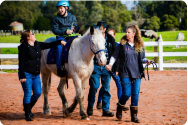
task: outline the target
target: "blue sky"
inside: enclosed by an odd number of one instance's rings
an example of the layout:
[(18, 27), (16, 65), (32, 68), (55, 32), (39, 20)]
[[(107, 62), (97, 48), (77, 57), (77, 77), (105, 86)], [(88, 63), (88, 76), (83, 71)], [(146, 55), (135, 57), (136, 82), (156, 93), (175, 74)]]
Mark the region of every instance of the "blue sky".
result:
[[(126, 5), (128, 10), (132, 10), (130, 9), (135, 6), (134, 1), (132, 0), (133, 1), (121, 0), (122, 3)], [(135, 1), (139, 2), (136, 0), (135, 0)]]

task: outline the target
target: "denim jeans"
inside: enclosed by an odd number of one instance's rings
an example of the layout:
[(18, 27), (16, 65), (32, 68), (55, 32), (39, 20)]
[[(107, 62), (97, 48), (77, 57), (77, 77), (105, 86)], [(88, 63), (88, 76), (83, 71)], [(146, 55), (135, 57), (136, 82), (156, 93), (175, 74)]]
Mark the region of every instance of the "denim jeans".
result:
[[(116, 87), (117, 87), (117, 95), (118, 95), (118, 100), (119, 100), (122, 94), (122, 86), (121, 86), (121, 83), (119, 82), (120, 79), (118, 75), (116, 76), (115, 72), (114, 75), (112, 75), (112, 77), (113, 78), (116, 84)], [(98, 102), (101, 102), (102, 101), (102, 94), (103, 92), (102, 92), (103, 91), (103, 88), (101, 87), (100, 91), (99, 91), (99, 95), (98, 95)], [(118, 78), (116, 79), (116, 78)], [(114, 76), (115, 75), (115, 76)], [(116, 76), (116, 77), (115, 76)], [(117, 79), (118, 79), (118, 80)]]
[(132, 83), (131, 82), (135, 79), (126, 78), (128, 77), (122, 77), (124, 78), (120, 78), (122, 82), (123, 83), (130, 83), (132, 84), (122, 84), (122, 95), (119, 101), (120, 104), (122, 105), (126, 104), (127, 101), (130, 97), (131, 95), (131, 106), (138, 106), (139, 95), (140, 89), (141, 79), (137, 79), (136, 81)]
[(110, 101), (111, 97), (110, 90), (110, 84), (111, 76), (109, 72), (108, 72), (104, 66), (102, 66), (94, 65), (94, 70), (96, 73), (97, 74), (93, 74), (90, 76), (89, 83), (90, 87), (88, 97), (88, 107), (90, 107), (90, 108), (94, 106), (95, 101), (95, 97), (98, 89), (100, 85), (100, 80), (101, 78), (102, 88), (103, 86), (102, 102), (102, 107), (103, 111), (109, 111)]
[[(22, 86), (24, 93), (23, 103), (26, 104), (30, 103), (31, 101), (31, 100), (35, 102), (36, 101), (37, 101), (41, 94), (41, 84), (40, 75), (35, 75), (25, 72), (24, 71), (26, 78), (26, 82), (21, 83), (22, 85)], [(32, 96), (32, 92), (33, 90), (33, 94)]]
[[(62, 58), (63, 46), (61, 45), (57, 45), (56, 50), (56, 62), (57, 68), (61, 68), (62, 62)], [(68, 41), (68, 37), (58, 36), (57, 35), (56, 40), (62, 40), (67, 42)]]

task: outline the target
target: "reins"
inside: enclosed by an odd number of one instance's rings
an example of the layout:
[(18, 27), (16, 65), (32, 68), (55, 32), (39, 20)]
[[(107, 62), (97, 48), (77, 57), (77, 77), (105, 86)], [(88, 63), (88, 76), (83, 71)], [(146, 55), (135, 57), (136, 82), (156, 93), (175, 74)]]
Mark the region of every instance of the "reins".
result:
[[(152, 64), (154, 72), (155, 71), (159, 70), (157, 68), (157, 64), (155, 62), (151, 61), (149, 62)], [(148, 64), (146, 64), (145, 67), (147, 69), (148, 81), (149, 79), (149, 75), (148, 68)]]
[[(115, 74), (111, 71), (108, 71), (112, 74), (110, 75), (113, 75), (116, 80), (117, 80), (122, 84), (131, 84), (135, 82), (137, 80), (141, 78), (141, 77), (144, 73), (144, 71), (140, 74), (138, 78), (134, 79), (132, 82), (128, 83), (124, 83), (119, 80)], [(150, 62), (153, 66), (154, 71), (157, 71), (158, 70), (157, 65), (155, 62), (151, 61)], [(148, 63), (147, 65), (146, 63), (145, 68), (147, 68), (147, 71), (148, 79), (149, 81), (149, 76), (148, 67)], [(105, 67), (105, 66), (104, 65), (104, 67)], [(146, 81), (146, 78), (145, 79)]]

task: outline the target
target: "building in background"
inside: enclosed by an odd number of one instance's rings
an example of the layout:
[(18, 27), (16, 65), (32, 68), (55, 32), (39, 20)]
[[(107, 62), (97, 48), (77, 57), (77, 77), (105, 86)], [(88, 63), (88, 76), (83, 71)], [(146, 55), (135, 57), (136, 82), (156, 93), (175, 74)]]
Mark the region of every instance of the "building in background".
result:
[(22, 23), (15, 21), (13, 22), (9, 25), (11, 28), (12, 34), (15, 35), (21, 35), (21, 34), (23, 31), (24, 30), (23, 25)]

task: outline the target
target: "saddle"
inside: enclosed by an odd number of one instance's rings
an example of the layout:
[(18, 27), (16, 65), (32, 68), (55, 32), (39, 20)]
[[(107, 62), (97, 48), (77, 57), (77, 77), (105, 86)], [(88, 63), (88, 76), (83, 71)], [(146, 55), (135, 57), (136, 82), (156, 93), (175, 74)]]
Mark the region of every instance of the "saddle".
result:
[[(72, 37), (68, 40), (66, 44), (63, 48), (62, 53), (62, 63), (64, 66), (64, 63), (68, 63), (68, 58), (69, 50), (73, 40), (79, 36), (74, 36)], [(52, 47), (48, 53), (47, 58), (47, 64), (56, 64), (56, 47), (53, 48)]]

